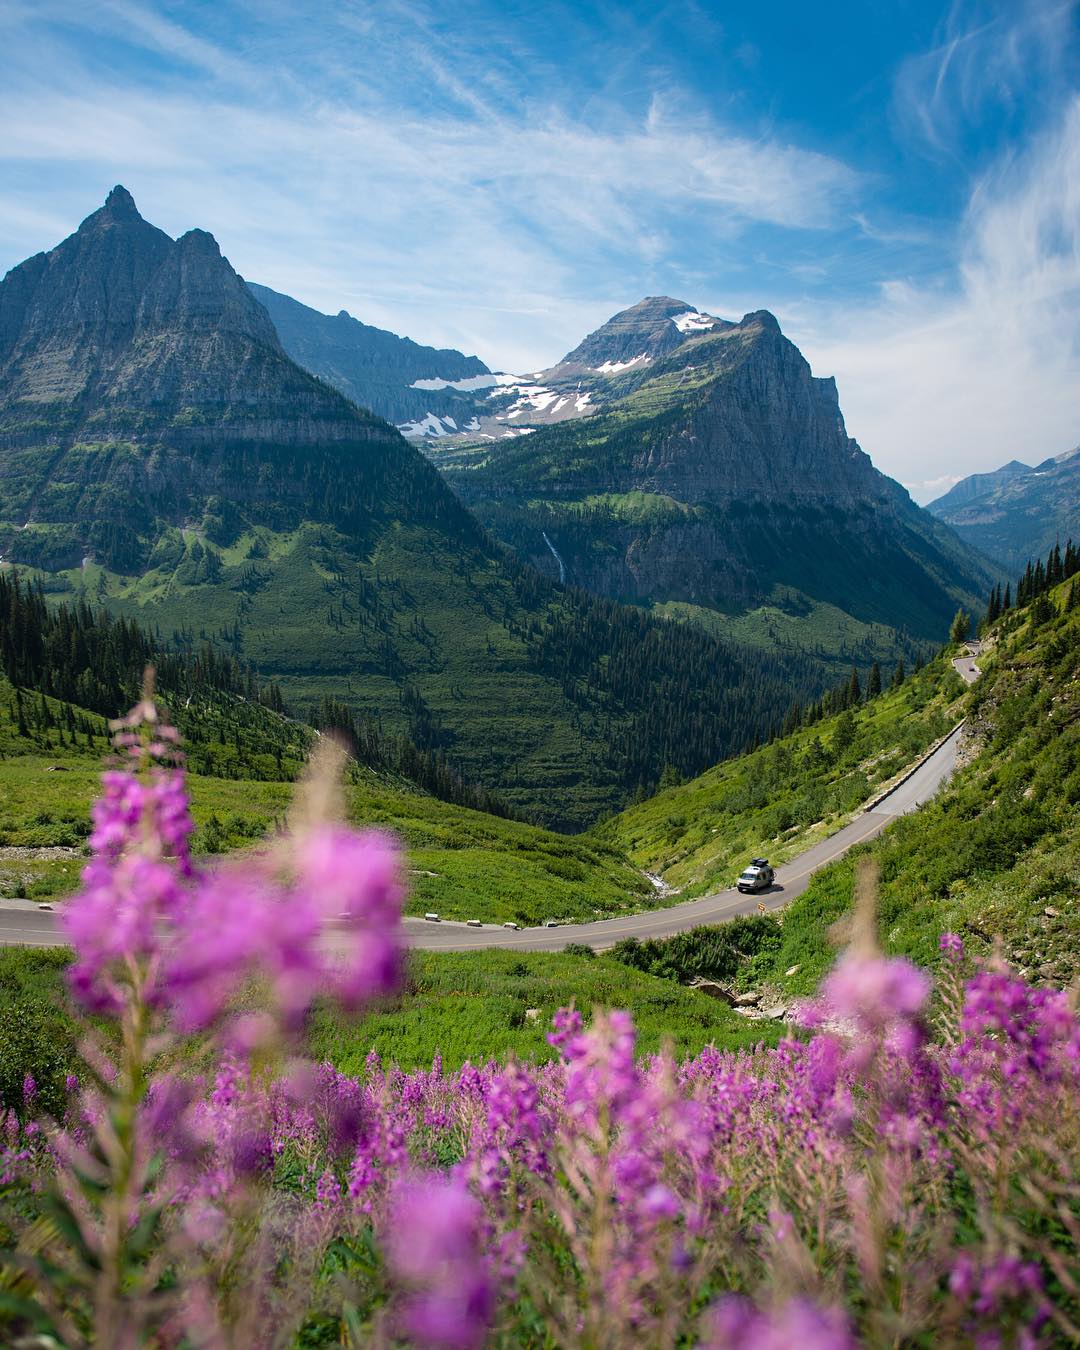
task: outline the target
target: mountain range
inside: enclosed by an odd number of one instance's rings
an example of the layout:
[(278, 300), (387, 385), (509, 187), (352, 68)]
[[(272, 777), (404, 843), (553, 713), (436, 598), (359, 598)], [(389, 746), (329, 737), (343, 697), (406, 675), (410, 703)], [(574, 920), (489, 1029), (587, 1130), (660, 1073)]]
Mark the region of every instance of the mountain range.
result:
[(986, 553), (1016, 577), (1030, 559), (1044, 557), (1056, 542), (1080, 538), (1080, 447), (1044, 461), (1033, 467), (1014, 459), (995, 471), (965, 477), (940, 498), (928, 505), (927, 510), (952, 528), (965, 541)]
[(656, 781), (665, 765), (690, 774), (770, 732), (794, 698), (807, 698), (821, 687), (822, 671), (783, 653), (747, 652), (697, 630), (558, 586), (501, 549), (423, 456), (395, 429), (289, 359), (269, 313), (201, 229), (174, 239), (142, 219), (129, 193), (118, 186), (72, 236), (14, 268), (0, 284), (0, 549), (3, 565), (24, 567), (51, 595), (98, 600), (115, 612), (135, 615), (180, 646), (206, 639), (279, 682), (291, 707), (309, 712), (331, 697), (453, 760), (469, 780), (496, 787), (505, 801), (561, 828), (577, 828)]

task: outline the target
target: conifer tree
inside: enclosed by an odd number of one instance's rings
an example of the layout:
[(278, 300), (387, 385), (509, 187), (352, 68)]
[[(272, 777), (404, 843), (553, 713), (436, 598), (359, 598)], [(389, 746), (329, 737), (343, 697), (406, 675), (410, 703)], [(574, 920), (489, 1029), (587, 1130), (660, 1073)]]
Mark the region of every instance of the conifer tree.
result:
[(853, 665), (848, 685), (848, 692), (847, 699), (849, 707), (856, 706), (861, 702), (861, 687), (857, 670)]
[(880, 695), (882, 687), (881, 673), (879, 664), (876, 660), (872, 665), (869, 674), (867, 688), (867, 699), (871, 699)]
[(954, 617), (950, 630), (950, 639), (953, 644), (960, 644), (968, 638), (970, 633), (970, 618), (966, 611), (961, 607)]
[(855, 737), (855, 720), (851, 709), (846, 709), (837, 720), (833, 743), (833, 749), (839, 756), (853, 744)]
[(905, 672), (903, 659), (899, 657), (890, 682), (890, 688), (893, 689), (899, 688), (903, 683), (905, 678)]

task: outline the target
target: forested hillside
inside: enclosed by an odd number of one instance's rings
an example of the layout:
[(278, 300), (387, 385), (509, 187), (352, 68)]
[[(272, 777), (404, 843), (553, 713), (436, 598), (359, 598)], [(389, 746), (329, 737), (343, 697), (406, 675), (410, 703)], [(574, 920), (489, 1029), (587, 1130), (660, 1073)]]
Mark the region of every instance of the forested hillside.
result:
[(963, 684), (944, 654), (924, 667), (908, 673), (900, 662), (884, 676), (875, 665), (864, 689), (856, 671), (825, 699), (790, 711), (782, 736), (753, 753), (723, 762), (687, 783), (670, 774), (668, 787), (595, 828), (597, 835), (625, 851), (639, 866), (660, 876), (681, 900), (731, 885), (749, 857), (762, 853), (777, 865), (838, 830), (863, 805), (955, 725), (961, 716)]

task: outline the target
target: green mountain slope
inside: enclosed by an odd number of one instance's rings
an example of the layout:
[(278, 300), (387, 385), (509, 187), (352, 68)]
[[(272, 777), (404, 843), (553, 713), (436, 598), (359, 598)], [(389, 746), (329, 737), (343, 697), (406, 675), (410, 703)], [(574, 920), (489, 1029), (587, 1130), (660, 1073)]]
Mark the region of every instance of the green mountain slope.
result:
[(742, 641), (756, 632), (762, 647), (790, 643), (838, 663), (913, 655), (920, 642), (940, 642), (958, 603), (971, 605), (995, 576), (986, 562), (914, 503), (900, 486), (880, 473), (846, 433), (833, 380), (818, 379), (769, 313), (756, 312), (733, 324), (696, 314), (684, 332), (680, 302), (660, 298), (619, 315), (543, 378), (555, 391), (578, 384), (591, 395), (585, 415), (464, 450), (427, 447), (450, 481), (486, 524), (530, 562), (599, 593), (704, 620), (713, 631), (737, 630)]
[(960, 720), (964, 685), (946, 656), (940, 656), (920, 671), (877, 696), (809, 724), (750, 754), (721, 763), (691, 781), (670, 787), (595, 827), (595, 835), (626, 853), (638, 866), (660, 877), (680, 901), (731, 885), (750, 857), (763, 854), (778, 865), (832, 834)]
[[(417, 763), (418, 754), (372, 739), (368, 728), (346, 770), (345, 799), (351, 821), (392, 830), (405, 845), (409, 874), (409, 913), (435, 910), (449, 918), (534, 924), (570, 913), (591, 916), (623, 912), (653, 900), (653, 886), (614, 846), (586, 837), (571, 838), (468, 806), (479, 795), (467, 785), (434, 783), (457, 801), (436, 798), (401, 772)], [(47, 662), (34, 666), (38, 687), (14, 684), (0, 672), (0, 894), (44, 899), (71, 892), (81, 871), (102, 762), (110, 747), (107, 721), (100, 713), (45, 692), (43, 686), (72, 684), (94, 692), (88, 667), (77, 671)], [(220, 853), (253, 846), (284, 821), (299, 776), (317, 733), (229, 686), (228, 670), (205, 672), (205, 652), (193, 658), (175, 656), (161, 663), (159, 702), (182, 733), (198, 853)], [(126, 644), (117, 640), (118, 624), (99, 623), (94, 654), (103, 674), (111, 678)], [(12, 665), (8, 624), (4, 631), (4, 669)], [(419, 766), (429, 778), (431, 766), (420, 759)]]
[(175, 241), (140, 218), (130, 195), (119, 187), (70, 239), (14, 268), (0, 285), (0, 556), (36, 570), (50, 594), (87, 598), (193, 641), (207, 640), (280, 683), (291, 706), (309, 715), (329, 696), (455, 761), (466, 780), (482, 783), (549, 823), (578, 829), (657, 777), (667, 762), (691, 773), (754, 740), (819, 683), (819, 673), (789, 659), (750, 656), (677, 624), (648, 623), (639, 614), (563, 590), (507, 558), (422, 457), (395, 431), (295, 365), (285, 354), (266, 312), (202, 230)]
[[(859, 858), (874, 857), (881, 873), (878, 907), (879, 940), (887, 952), (905, 954), (927, 966), (937, 962), (939, 934), (952, 930), (979, 957), (1004, 959), (1035, 982), (1066, 989), (1080, 974), (1080, 647), (1080, 581), (1072, 579), (1023, 608), (1010, 610), (990, 628), (979, 662), (984, 674), (959, 700), (969, 725), (957, 772), (949, 785), (917, 812), (897, 819), (882, 836), (814, 875), (808, 889), (775, 919), (760, 919), (742, 954), (722, 942), (729, 968), (719, 973), (743, 987), (765, 983), (784, 1004), (790, 996), (811, 994), (844, 940)], [(643, 967), (695, 974), (716, 944), (710, 929), (654, 945), (630, 958), (648, 957)], [(646, 818), (628, 818), (642, 836), (636, 859), (650, 856)], [(613, 838), (633, 847), (636, 840), (624, 826)]]

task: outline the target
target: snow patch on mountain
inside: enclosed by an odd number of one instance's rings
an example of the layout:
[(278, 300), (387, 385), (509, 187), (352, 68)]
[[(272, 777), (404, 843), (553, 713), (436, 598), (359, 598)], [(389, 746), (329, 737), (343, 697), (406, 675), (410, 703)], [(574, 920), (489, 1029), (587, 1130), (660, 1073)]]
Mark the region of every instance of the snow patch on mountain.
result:
[(409, 423), (400, 424), (398, 428), (404, 436), (411, 438), (452, 435), (457, 431), (457, 425), (453, 418), (449, 416), (440, 417), (430, 412), (423, 418)]
[(715, 326), (718, 321), (710, 316), (692, 310), (672, 317), (671, 321), (681, 333), (688, 333), (705, 331)]
[(649, 363), (652, 358), (644, 353), (625, 361), (606, 361), (601, 365), (594, 368), (597, 373), (615, 373), (643, 363)]
[(457, 380), (439, 378), (419, 379), (410, 384), (410, 388), (427, 391), (434, 391), (449, 388), (465, 392), (470, 392), (493, 387), (500, 382), (500, 378), (494, 375), (488, 374), (475, 376)]

